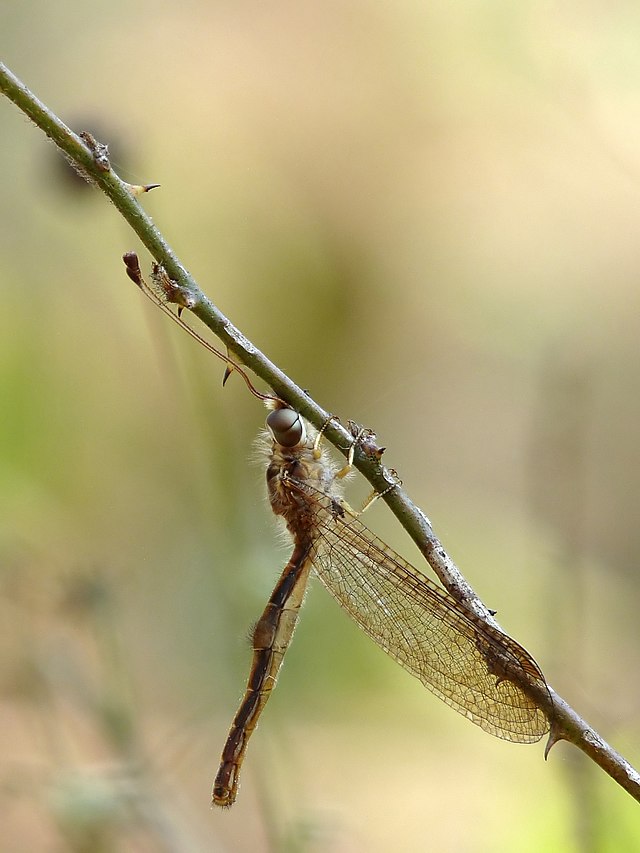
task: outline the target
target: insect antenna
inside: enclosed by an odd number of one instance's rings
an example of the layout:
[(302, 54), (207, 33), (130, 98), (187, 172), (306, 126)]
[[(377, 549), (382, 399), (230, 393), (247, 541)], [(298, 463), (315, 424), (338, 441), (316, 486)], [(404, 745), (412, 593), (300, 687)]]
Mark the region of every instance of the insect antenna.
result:
[[(272, 406), (278, 407), (287, 405), (274, 395), (265, 394), (256, 389), (244, 369), (234, 362), (230, 356), (221, 352), (209, 341), (197, 332), (181, 318), (183, 308), (193, 308), (195, 304), (193, 297), (168, 276), (167, 272), (160, 264), (154, 263), (152, 267), (151, 283), (147, 282), (141, 272), (138, 256), (135, 252), (128, 252), (122, 255), (128, 277), (135, 283), (145, 296), (206, 349), (226, 364), (226, 368), (222, 384), (224, 386), (228, 378), (234, 371), (240, 374), (252, 395)], [(177, 313), (171, 310), (170, 303), (177, 305)]]

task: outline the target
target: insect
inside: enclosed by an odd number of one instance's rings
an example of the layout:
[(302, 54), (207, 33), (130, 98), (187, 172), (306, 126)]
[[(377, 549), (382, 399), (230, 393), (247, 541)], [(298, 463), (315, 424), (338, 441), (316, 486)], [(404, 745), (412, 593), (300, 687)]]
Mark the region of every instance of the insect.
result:
[[(213, 787), (212, 799), (215, 806), (232, 806), (237, 796), (240, 771), (250, 737), (271, 694), (292, 635), (312, 570), (348, 614), (380, 647), (446, 703), (492, 735), (518, 743), (535, 743), (549, 730), (549, 719), (538, 696), (550, 697), (543, 674), (529, 653), (512, 638), (491, 626), (407, 562), (367, 528), (342, 497), (342, 483), (353, 459), (353, 444), (347, 466), (339, 469), (322, 446), (321, 436), (281, 399), (258, 393), (242, 370), (232, 365), (241, 372), (250, 389), (272, 409), (266, 421), (267, 470), (266, 477), (269, 500), (274, 514), (283, 518), (294, 542), (292, 553), (253, 632), (253, 658), (246, 691), (231, 726)], [(156, 284), (167, 295), (169, 284), (156, 270)], [(230, 361), (207, 342), (203, 341), (222, 360)], [(127, 266), (137, 284), (140, 271)], [(202, 339), (181, 321), (190, 334)]]

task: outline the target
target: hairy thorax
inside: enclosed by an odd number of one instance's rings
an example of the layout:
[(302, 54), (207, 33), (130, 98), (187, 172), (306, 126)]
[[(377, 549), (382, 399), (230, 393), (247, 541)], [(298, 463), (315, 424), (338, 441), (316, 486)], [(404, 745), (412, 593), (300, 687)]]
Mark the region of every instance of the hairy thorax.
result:
[[(339, 498), (336, 486), (336, 467), (325, 451), (314, 448), (315, 435), (309, 435), (304, 443), (292, 448), (281, 447), (274, 440), (270, 444), (270, 461), (266, 474), (269, 500), (274, 513), (284, 518), (290, 531), (295, 538), (301, 535), (313, 533), (317, 522), (317, 491)], [(304, 485), (312, 487), (305, 491)]]

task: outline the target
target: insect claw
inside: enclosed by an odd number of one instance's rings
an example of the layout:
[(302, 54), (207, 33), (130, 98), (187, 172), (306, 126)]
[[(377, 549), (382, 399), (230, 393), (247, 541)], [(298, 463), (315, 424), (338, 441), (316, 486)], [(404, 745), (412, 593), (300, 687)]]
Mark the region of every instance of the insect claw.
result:
[(404, 484), (396, 469), (390, 468), (388, 472), (393, 481), (393, 482), (390, 488), (396, 487), (400, 487)]
[(316, 436), (313, 447), (313, 455), (316, 460), (321, 457), (320, 445), (322, 440), (322, 436), (329, 425), (333, 422), (340, 424), (338, 416), (334, 415), (330, 415), (319, 430)]
[(382, 456), (385, 451), (386, 447), (379, 447), (376, 442), (377, 435), (372, 429), (362, 427), (353, 421), (348, 421), (348, 427), (354, 440), (354, 445), (359, 445), (364, 454), (371, 459), (380, 462)]

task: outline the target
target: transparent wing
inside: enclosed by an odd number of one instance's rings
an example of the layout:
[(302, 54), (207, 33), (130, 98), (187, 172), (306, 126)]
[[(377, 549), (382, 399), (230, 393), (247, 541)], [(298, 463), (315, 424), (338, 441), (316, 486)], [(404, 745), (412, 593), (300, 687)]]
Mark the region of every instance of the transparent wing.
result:
[(540, 669), (526, 650), (508, 636), (492, 628), (468, 611), (376, 537), (336, 500), (303, 482), (295, 485), (313, 503), (319, 533), (312, 557), (313, 566), (323, 584), (362, 629), (385, 651), (446, 703), (489, 733), (510, 741), (526, 743), (537, 741), (550, 729), (546, 714), (511, 677), (525, 676), (548, 695), (548, 689)]

